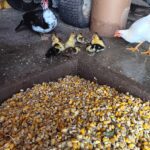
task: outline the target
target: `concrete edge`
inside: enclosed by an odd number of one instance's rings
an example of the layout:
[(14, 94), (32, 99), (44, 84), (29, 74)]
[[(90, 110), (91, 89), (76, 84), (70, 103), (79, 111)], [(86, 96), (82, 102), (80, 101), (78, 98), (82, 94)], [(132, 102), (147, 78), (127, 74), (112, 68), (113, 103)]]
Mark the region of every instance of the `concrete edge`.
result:
[(39, 84), (43, 82), (54, 81), (61, 77), (65, 77), (67, 75), (76, 75), (77, 73), (77, 64), (78, 60), (71, 60), (73, 61), (69, 61), (62, 64), (54, 67), (49, 70), (44, 71), (29, 78), (29, 77), (21, 81), (16, 82), (13, 84), (8, 85), (0, 89), (0, 105), (5, 100), (9, 98), (14, 94), (20, 91), (20, 89), (24, 89), (30, 88), (35, 84)]
[(82, 65), (80, 65), (80, 69), (78, 69), (78, 74), (82, 77), (89, 80), (94, 81), (102, 85), (107, 85), (113, 88), (114, 88), (120, 92), (126, 93), (127, 92), (128, 92), (134, 96), (140, 98), (145, 101), (150, 100), (150, 95), (148, 91), (138, 83), (130, 79), (123, 75), (117, 73), (103, 66), (99, 67), (101, 69), (99, 70), (94, 70), (94, 67), (90, 66), (87, 67), (86, 64), (82, 63)]

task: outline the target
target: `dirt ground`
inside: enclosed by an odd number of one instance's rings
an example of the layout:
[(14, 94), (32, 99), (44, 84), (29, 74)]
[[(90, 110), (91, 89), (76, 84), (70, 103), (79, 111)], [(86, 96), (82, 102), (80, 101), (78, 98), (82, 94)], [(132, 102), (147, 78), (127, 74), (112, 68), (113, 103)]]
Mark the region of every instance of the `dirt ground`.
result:
[[(40, 35), (34, 33), (28, 30), (24, 30), (20, 32), (16, 33), (14, 29), (19, 23), (23, 14), (13, 9), (9, 9), (0, 11), (0, 89), (1, 93), (7, 87), (14, 85), (19, 81), (23, 81), (28, 78), (33, 78), (34, 76), (53, 69), (65, 63), (70, 63), (72, 67), (75, 64), (74, 68), (67, 72), (66, 70), (61, 68), (54, 72), (54, 75), (51, 71), (51, 75), (57, 77), (57, 73), (61, 75), (62, 72), (71, 73), (72, 71), (78, 73), (77, 67), (83, 66), (81, 68), (85, 67), (85, 70), (91, 67), (93, 69), (98, 71), (103, 67), (110, 69), (114, 72), (135, 82), (140, 87), (149, 93), (150, 91), (150, 56), (143, 56), (139, 53), (133, 53), (126, 50), (127, 47), (132, 46), (121, 39), (108, 38), (104, 38), (107, 47), (104, 51), (93, 56), (89, 56), (84, 50), (85, 48), (83, 47), (81, 52), (77, 55), (69, 58), (62, 56), (55, 57), (48, 59), (45, 58), (45, 54), (51, 44), (50, 39), (51, 34), (48, 34), (50, 40), (44, 41), (42, 40)], [(77, 32), (82, 32), (86, 38), (90, 39), (91, 35), (89, 29), (81, 29), (75, 28), (66, 24), (59, 20), (59, 23), (57, 27), (53, 32), (57, 33), (65, 42), (66, 39), (72, 31)], [(141, 51), (149, 47), (146, 43), (143, 48), (141, 46)], [(104, 72), (100, 72), (105, 76), (108, 76)], [(108, 75), (113, 80), (114, 76)], [(93, 72), (93, 77), (95, 76)]]

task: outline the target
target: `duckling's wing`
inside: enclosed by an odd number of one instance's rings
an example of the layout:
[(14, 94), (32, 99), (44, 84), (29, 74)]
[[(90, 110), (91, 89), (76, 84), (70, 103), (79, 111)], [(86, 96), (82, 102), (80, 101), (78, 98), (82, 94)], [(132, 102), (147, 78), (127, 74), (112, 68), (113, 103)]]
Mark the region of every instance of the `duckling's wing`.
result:
[(54, 47), (49, 48), (45, 55), (47, 58), (52, 57), (50, 56), (55, 56), (59, 54), (59, 49), (58, 49), (53, 46)]
[(106, 47), (105, 44), (104, 40), (100, 37), (99, 40), (100, 38), (100, 44), (102, 47)]

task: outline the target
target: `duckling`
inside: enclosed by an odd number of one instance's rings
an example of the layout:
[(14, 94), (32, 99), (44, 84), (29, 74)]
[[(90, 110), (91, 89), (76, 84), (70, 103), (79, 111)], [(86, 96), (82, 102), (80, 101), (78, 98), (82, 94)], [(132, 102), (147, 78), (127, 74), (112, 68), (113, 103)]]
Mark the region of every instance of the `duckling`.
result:
[(49, 48), (45, 55), (48, 59), (49, 57), (58, 55), (60, 52), (60, 48), (58, 44), (55, 44), (53, 47)]
[(83, 37), (82, 33), (80, 33), (76, 36), (78, 37), (76, 38), (78, 43), (85, 44), (86, 42), (85, 38)]
[(98, 44), (105, 48), (106, 47), (102, 39), (102, 38), (99, 37), (97, 33), (95, 33), (94, 35), (93, 33), (91, 44)]
[(53, 46), (57, 43), (59, 43), (60, 39), (56, 36), (57, 35), (53, 33), (51, 37), (52, 45)]
[(74, 48), (75, 47), (76, 39), (75, 38), (76, 36), (74, 32), (72, 32), (69, 37), (66, 43), (65, 42), (65, 46), (66, 50), (68, 48)]
[(52, 34), (52, 48), (51, 46), (45, 55), (47, 58), (51, 56), (55, 56), (63, 52), (65, 49), (64, 45), (61, 41), (56, 35), (57, 34)]
[(105, 45), (102, 39), (95, 33), (92, 37), (92, 40), (90, 44), (88, 44), (87, 48), (86, 46), (86, 51), (90, 52), (91, 53), (103, 51), (106, 46)]
[(65, 44), (65, 48), (68, 52), (68, 50), (71, 51), (69, 50), (75, 51), (75, 55), (76, 54), (80, 51), (80, 48), (75, 46), (76, 42), (76, 36), (74, 32), (72, 32), (69, 37), (66, 43)]

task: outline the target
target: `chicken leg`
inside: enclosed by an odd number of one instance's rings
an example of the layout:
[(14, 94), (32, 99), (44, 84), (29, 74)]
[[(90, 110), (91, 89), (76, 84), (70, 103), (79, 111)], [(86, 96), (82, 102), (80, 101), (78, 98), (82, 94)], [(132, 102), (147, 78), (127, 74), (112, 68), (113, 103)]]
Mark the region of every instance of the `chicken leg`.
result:
[(127, 48), (127, 50), (134, 52), (138, 52), (140, 50), (138, 49), (143, 43), (144, 42), (140, 42), (140, 43), (135, 46), (136, 47)]
[(149, 48), (147, 51), (143, 52), (141, 52), (142, 55), (146, 55), (150, 56), (150, 45)]

